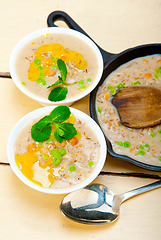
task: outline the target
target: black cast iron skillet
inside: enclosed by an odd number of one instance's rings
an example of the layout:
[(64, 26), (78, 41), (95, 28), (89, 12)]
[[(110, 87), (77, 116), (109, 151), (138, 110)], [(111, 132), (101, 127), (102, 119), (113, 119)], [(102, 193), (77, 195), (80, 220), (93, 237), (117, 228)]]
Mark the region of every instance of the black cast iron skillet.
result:
[[(95, 109), (95, 102), (97, 91), (100, 85), (102, 85), (104, 81), (110, 73), (116, 69), (121, 65), (135, 58), (142, 57), (148, 55), (157, 54), (161, 54), (161, 44), (149, 44), (143, 45), (128, 49), (118, 54), (114, 54), (107, 52), (101, 48), (95, 43), (99, 49), (103, 57), (104, 65), (104, 69), (102, 77), (99, 83), (93, 91), (91, 92), (90, 97), (90, 113), (92, 118), (99, 124)], [(88, 37), (94, 42), (83, 29), (79, 27), (79, 26), (69, 15), (64, 12), (60, 11), (55, 11), (50, 14), (47, 19), (47, 23), (49, 27), (58, 27), (54, 24), (57, 20), (61, 20), (65, 22), (68, 26), (70, 28), (82, 33)], [(109, 152), (111, 156), (125, 160), (138, 166), (149, 170), (157, 171), (161, 171), (161, 167), (159, 166), (151, 165), (142, 163), (131, 158), (126, 156), (117, 154), (113, 151), (112, 146), (110, 142), (106, 136), (105, 135), (107, 146), (108, 152)]]

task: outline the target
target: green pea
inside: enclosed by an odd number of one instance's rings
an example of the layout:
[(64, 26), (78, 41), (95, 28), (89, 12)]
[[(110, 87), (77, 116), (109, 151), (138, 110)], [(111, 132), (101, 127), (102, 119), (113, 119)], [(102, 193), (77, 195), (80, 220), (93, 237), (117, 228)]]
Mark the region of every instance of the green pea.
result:
[(140, 85), (142, 83), (138, 81), (137, 81), (133, 83), (135, 84), (133, 85)]
[(38, 83), (42, 83), (43, 82), (43, 78), (39, 78), (35, 81)]
[(152, 76), (156, 79), (160, 78), (158, 77), (160, 76), (156, 73)]
[(140, 145), (139, 147), (142, 151), (144, 148), (144, 146)]
[(58, 159), (58, 158), (61, 159), (61, 154), (58, 152), (57, 152), (53, 154), (54, 158), (55, 160), (55, 158)]
[(34, 62), (37, 66), (38, 65), (40, 64), (40, 59), (35, 59)]
[(54, 158), (52, 162), (54, 166), (55, 165), (59, 165), (61, 161), (61, 159), (59, 158)]
[(46, 85), (46, 81), (44, 80), (43, 79), (42, 85), (45, 86)]
[(153, 138), (155, 135), (153, 131), (151, 131), (150, 134), (151, 137)]
[(57, 69), (57, 68), (56, 64), (51, 65), (52, 68)]
[(158, 132), (159, 135), (161, 135), (161, 128)]
[(161, 155), (159, 158), (159, 161), (161, 161)]
[(119, 142), (117, 142), (118, 147), (119, 146), (123, 146), (123, 144), (120, 140)]
[(91, 168), (94, 164), (93, 161), (89, 161), (91, 162), (88, 162), (88, 164)]
[(112, 86), (109, 86), (108, 89), (111, 90), (115, 87)]
[(47, 155), (49, 154), (43, 154), (42, 157), (44, 160), (47, 160), (49, 156)]
[(86, 87), (86, 85), (82, 85), (82, 87), (81, 85), (79, 89), (85, 89)]
[(84, 84), (84, 80), (80, 80), (78, 83), (79, 85), (83, 85)]
[(126, 141), (125, 143), (124, 141), (124, 147), (126, 148), (130, 148), (131, 147), (131, 143)]
[(93, 80), (90, 78), (88, 78), (87, 81), (89, 83)]
[(57, 149), (53, 149), (49, 152), (53, 155), (56, 153), (58, 153), (58, 150)]
[(97, 107), (97, 110), (100, 114), (102, 112), (102, 108), (101, 107)]
[(137, 154), (140, 155), (145, 155), (145, 152), (143, 150), (139, 150)]
[(38, 69), (40, 71), (44, 68), (41, 66), (39, 66)]
[(39, 145), (40, 148), (43, 144), (43, 142), (39, 142), (38, 146)]
[(115, 95), (116, 93), (116, 89), (114, 88), (110, 90), (111, 94), (111, 95)]
[(118, 84), (117, 88), (119, 89), (124, 88), (124, 84), (123, 83), (119, 83), (121, 84)]
[(145, 144), (144, 147), (149, 148), (150, 147), (149, 144)]
[(40, 72), (39, 76), (42, 77), (44, 76), (44, 73), (42, 72)]
[(63, 149), (59, 149), (59, 152), (62, 156), (66, 154), (67, 153), (66, 149), (62, 148)]
[(75, 171), (76, 169), (77, 168), (73, 165), (70, 165), (68, 168), (69, 171)]

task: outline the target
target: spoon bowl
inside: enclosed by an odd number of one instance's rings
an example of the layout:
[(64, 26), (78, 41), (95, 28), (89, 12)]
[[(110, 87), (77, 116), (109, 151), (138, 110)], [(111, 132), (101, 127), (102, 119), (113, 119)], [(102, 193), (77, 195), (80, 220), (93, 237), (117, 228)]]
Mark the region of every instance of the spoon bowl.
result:
[(72, 220), (80, 223), (87, 224), (96, 224), (98, 225), (111, 223), (118, 219), (119, 215), (119, 211), (121, 203), (130, 198), (134, 196), (153, 189), (157, 188), (161, 186), (161, 180), (144, 186), (127, 192), (119, 195), (116, 195), (112, 192), (105, 186), (101, 184), (91, 184), (82, 189), (71, 193), (64, 197), (60, 204), (60, 209), (63, 215)]

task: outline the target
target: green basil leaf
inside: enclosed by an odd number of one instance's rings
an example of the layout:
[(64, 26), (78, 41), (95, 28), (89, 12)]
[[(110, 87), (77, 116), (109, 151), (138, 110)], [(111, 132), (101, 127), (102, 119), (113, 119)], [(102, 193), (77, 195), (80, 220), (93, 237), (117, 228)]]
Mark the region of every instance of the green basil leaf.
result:
[(70, 109), (68, 108), (70, 107), (64, 106), (59, 106), (55, 108), (54, 109), (50, 114), (51, 119), (52, 117), (52, 121), (56, 123), (60, 123), (66, 120), (70, 117), (71, 113)]
[(51, 134), (52, 128), (50, 125), (46, 126), (45, 127), (41, 129), (39, 128), (37, 128), (37, 123), (36, 123), (32, 126), (31, 131), (31, 135), (34, 140), (38, 142), (42, 142), (49, 138), (50, 134)]
[(65, 139), (69, 139), (73, 137), (77, 134), (77, 131), (72, 123), (68, 123), (67, 122), (59, 124), (59, 129), (62, 129), (64, 132), (64, 134), (63, 138)]
[(50, 93), (48, 97), (48, 101), (49, 100), (53, 102), (61, 101), (65, 99), (68, 92), (68, 91), (67, 87), (57, 87), (53, 89)]
[(36, 124), (36, 128), (41, 129), (42, 129), (48, 125), (51, 125), (52, 121), (52, 120), (51, 116), (48, 115), (39, 120)]
[(57, 142), (62, 143), (63, 142), (63, 138), (58, 134), (58, 130), (57, 128), (54, 132), (54, 137)]
[(60, 59), (58, 59), (57, 62), (58, 67), (60, 71), (62, 80), (65, 81), (67, 76), (67, 69), (66, 65), (64, 61)]

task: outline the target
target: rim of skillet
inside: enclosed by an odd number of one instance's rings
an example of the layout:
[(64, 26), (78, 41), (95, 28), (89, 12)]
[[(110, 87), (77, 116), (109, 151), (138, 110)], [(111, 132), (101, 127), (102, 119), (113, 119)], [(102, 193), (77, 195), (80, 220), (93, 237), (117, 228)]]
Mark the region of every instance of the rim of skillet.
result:
[[(24, 94), (33, 99), (41, 103), (49, 105), (60, 105), (72, 103), (84, 97), (90, 93), (96, 86), (100, 80), (102, 75), (104, 66), (103, 59), (102, 55), (99, 49), (96, 45), (90, 38), (79, 32), (75, 30), (67, 28), (59, 27), (46, 27), (48, 28), (43, 28), (30, 33), (23, 38), (17, 43), (12, 51), (9, 62), (9, 67), (11, 76), (15, 84)], [(21, 83), (21, 79), (19, 79), (16, 69), (16, 60), (19, 53), (23, 48), (23, 46), (36, 38), (40, 37), (40, 36), (48, 34), (48, 33), (55, 34), (59, 33), (68, 35), (72, 36), (85, 43), (93, 50), (96, 56), (98, 64), (98, 70), (97, 74), (95, 78), (88, 88), (83, 91), (79, 94), (77, 96), (68, 98), (62, 101), (56, 102), (52, 102), (42, 97), (38, 96), (27, 89)]]
[[(153, 44), (149, 44), (139, 45), (135, 47), (129, 48), (123, 51), (118, 54), (112, 54), (113, 56), (106, 65), (101, 79), (99, 83), (96, 87), (90, 94), (90, 116), (95, 120), (102, 130), (104, 134), (106, 141), (107, 146), (107, 150), (112, 157), (118, 158), (122, 160), (125, 160), (137, 166), (148, 170), (157, 171), (161, 171), (161, 167), (159, 166), (143, 163), (127, 156), (115, 153), (112, 147), (111, 143), (105, 134), (99, 123), (96, 113), (95, 105), (95, 101), (98, 88), (101, 86), (106, 79), (109, 74), (114, 71), (120, 66), (133, 59), (145, 56), (157, 54), (161, 54), (161, 43), (151, 43)], [(121, 59), (122, 63), (118, 65), (118, 60), (119, 62)], [(131, 54), (134, 54), (134, 57), (131, 56)], [(112, 69), (110, 69), (110, 68), (112, 64)]]

